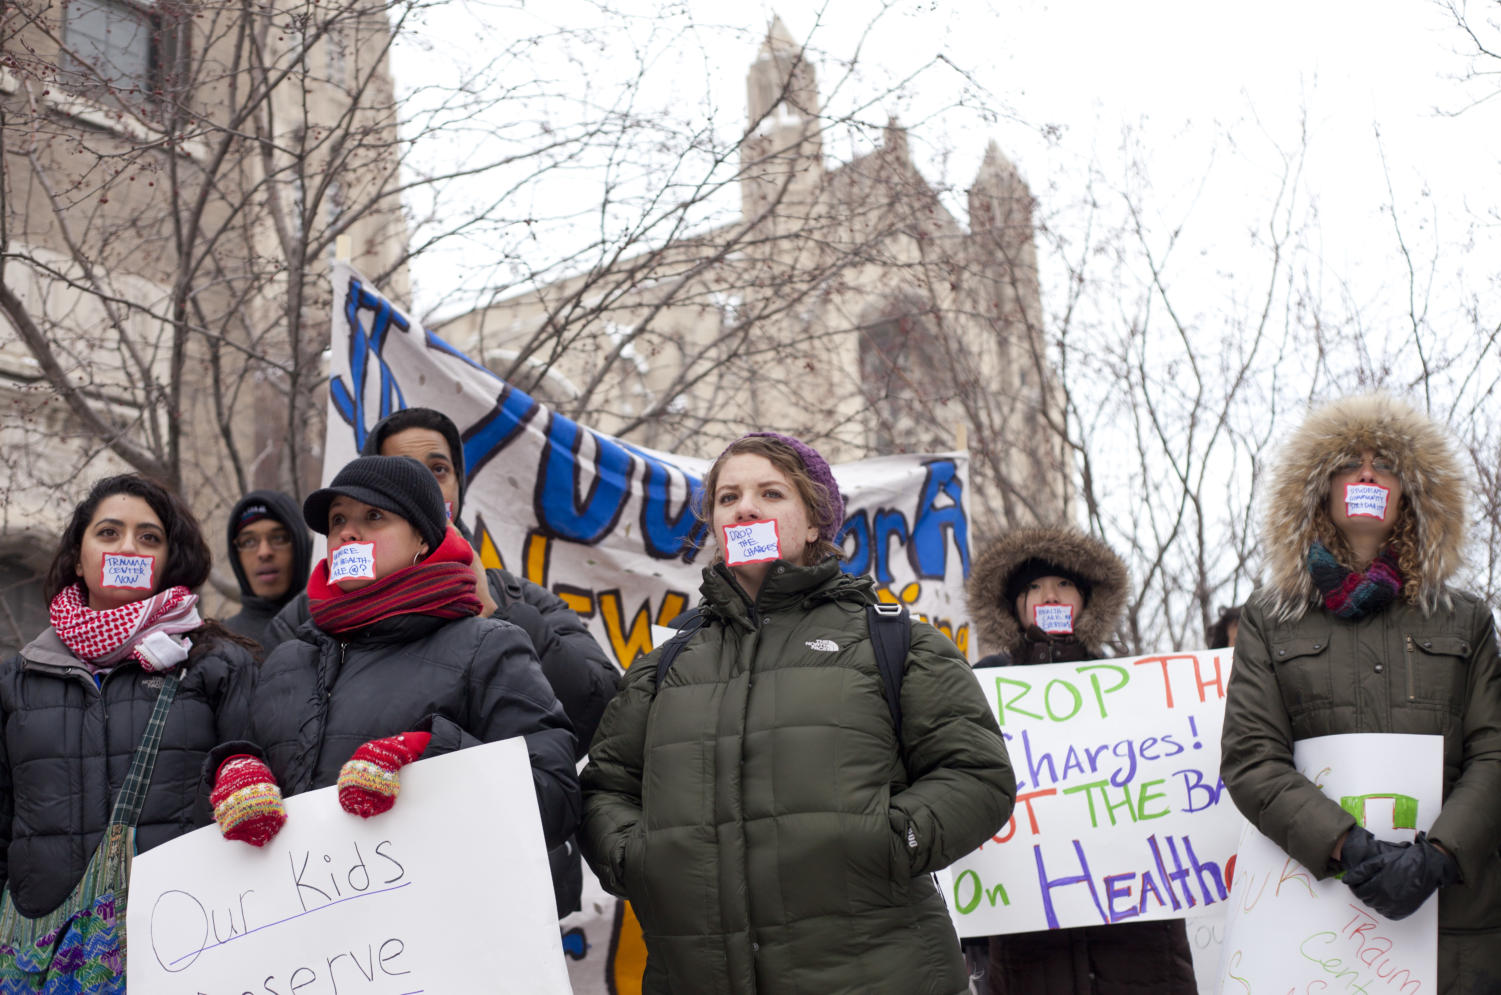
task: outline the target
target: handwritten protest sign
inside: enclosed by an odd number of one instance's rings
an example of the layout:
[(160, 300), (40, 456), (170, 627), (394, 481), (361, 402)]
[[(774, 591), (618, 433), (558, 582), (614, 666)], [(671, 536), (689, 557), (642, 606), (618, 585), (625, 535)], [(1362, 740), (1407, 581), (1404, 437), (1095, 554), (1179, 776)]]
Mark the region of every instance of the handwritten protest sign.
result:
[(154, 556), (148, 555), (120, 554), (104, 553), (101, 563), (101, 587), (110, 588), (153, 591), (154, 571)]
[(780, 540), (777, 523), (773, 520), (761, 520), (723, 526), (721, 530), (723, 538), (722, 547), (726, 564), (735, 565), (772, 561), (780, 557)]
[(333, 550), (329, 556), (329, 580), (334, 583), (347, 580), (375, 578), (374, 543), (349, 542)]
[(393, 810), (368, 821), (342, 811), (333, 787), (287, 799), (288, 823), (262, 850), (225, 840), (212, 825), (140, 855), (133, 864), (128, 907), (129, 991), (141, 995), (411, 995), (421, 992), (472, 992), (565, 995), (569, 992), (542, 834), (524, 740), (512, 739), (426, 760), (403, 768), (401, 794)]
[(1379, 520), (1384, 520), (1390, 491), (1382, 486), (1371, 484), (1347, 484), (1345, 489), (1346, 517), (1367, 517)]
[[(1437, 940), (1437, 896), (1431, 897), (1413, 916), (1396, 923), (1369, 909), (1335, 878), (1320, 880), (1248, 824), (1244, 824), (1225, 929), (1218, 989), (1226, 992), (1351, 991), (1431, 992), (1436, 990)], [(1410, 841), (1418, 830), (1429, 829), (1440, 808), (1442, 793), (1442, 737), (1376, 734), (1324, 736), (1295, 743), (1294, 756), (1298, 769), (1355, 816), (1377, 837), (1394, 842)]]
[(951, 867), (953, 884), (947, 895), (961, 935), (972, 936), (1182, 917), (1226, 901), (1240, 821), (1219, 779), (1219, 740), (1231, 657), (1226, 649), (1104, 661), (981, 669), (973, 672), (998, 716), (1019, 785), (1014, 817), (992, 840)]

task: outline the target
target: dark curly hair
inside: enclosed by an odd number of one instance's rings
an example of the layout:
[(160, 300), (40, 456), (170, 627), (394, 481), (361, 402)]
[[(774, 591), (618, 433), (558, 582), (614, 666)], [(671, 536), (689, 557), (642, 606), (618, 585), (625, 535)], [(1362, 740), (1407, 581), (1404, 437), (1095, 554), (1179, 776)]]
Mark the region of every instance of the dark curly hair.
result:
[(1206, 630), (1206, 648), (1228, 648), (1230, 644), (1229, 628), (1232, 624), (1238, 626), (1242, 613), (1242, 606), (1221, 607), (1217, 620)]
[(210, 576), (212, 556), (196, 519), (183, 501), (165, 487), (138, 474), (125, 474), (104, 478), (95, 483), (84, 500), (76, 506), (69, 524), (62, 534), (44, 582), (44, 594), (49, 603), (65, 588), (78, 582), (77, 569), (84, 535), (100, 504), (106, 498), (122, 494), (139, 498), (147, 503), (158, 517), (165, 532), (168, 550), (167, 561), (161, 573), (156, 591), (179, 585), (192, 589), (200, 588)]

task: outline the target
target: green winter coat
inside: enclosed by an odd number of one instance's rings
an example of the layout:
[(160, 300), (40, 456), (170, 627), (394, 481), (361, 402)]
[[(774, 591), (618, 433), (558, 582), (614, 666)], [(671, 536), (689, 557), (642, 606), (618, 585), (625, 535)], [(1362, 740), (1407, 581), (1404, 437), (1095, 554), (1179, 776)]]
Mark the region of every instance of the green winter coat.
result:
[(687, 643), (657, 690), (655, 653), (636, 662), (604, 715), (584, 772), (585, 814), (579, 843), (605, 888), (630, 900), (643, 927), (648, 953), (645, 993), (823, 995), (842, 992), (955, 995), (969, 983), (951, 921), (929, 874), (968, 853), (1006, 823), (1016, 787), (1000, 731), (964, 659), (951, 642), (926, 623), (915, 622), (901, 695), (902, 723), (898, 745), (871, 645), (865, 607), (875, 600), (870, 580), (845, 576), (831, 558), (813, 568), (774, 563), (753, 604), (721, 564), (705, 570), (706, 623)]
[(1446, 938), (1489, 931), (1484, 948), (1470, 952), (1495, 965), (1501, 918), (1501, 720), (1497, 691), (1501, 676), (1494, 625), (1489, 608), (1471, 595), (1453, 592), (1453, 608), (1427, 615), (1400, 601), (1373, 616), (1351, 622), (1314, 607), (1297, 619), (1278, 623), (1256, 597), (1241, 618), (1228, 693), (1222, 743), (1222, 777), (1237, 807), (1261, 832), (1322, 879), (1337, 870), (1329, 860), (1335, 841), (1356, 823), (1352, 817), (1293, 767), (1292, 750), (1295, 740), (1342, 733), (1438, 734), (1444, 737), (1443, 806), (1428, 835), (1458, 859), (1464, 881), (1439, 891), (1440, 965), (1468, 955), (1447, 950)]

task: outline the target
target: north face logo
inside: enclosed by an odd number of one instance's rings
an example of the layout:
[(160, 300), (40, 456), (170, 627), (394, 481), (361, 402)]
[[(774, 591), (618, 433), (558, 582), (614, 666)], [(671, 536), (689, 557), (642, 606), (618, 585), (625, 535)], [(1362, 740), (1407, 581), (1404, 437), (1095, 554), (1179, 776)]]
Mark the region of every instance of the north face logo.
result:
[(837, 652), (839, 648), (837, 643), (832, 640), (826, 639), (816, 639), (806, 643), (807, 647), (813, 650), (823, 652)]

